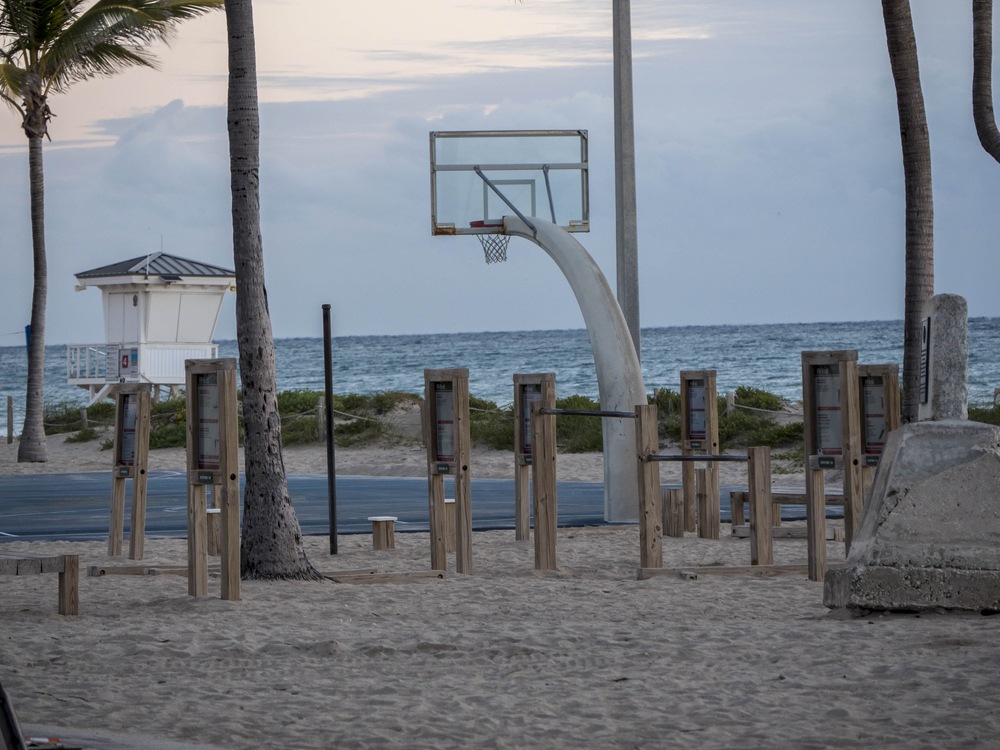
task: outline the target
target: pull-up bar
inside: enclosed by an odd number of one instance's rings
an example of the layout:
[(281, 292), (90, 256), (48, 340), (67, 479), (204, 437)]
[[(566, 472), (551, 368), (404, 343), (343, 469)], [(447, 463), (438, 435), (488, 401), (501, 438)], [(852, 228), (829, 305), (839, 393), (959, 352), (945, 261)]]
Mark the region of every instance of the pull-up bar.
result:
[(706, 462), (725, 461), (746, 462), (750, 459), (744, 455), (718, 454), (696, 455), (672, 455), (652, 454), (645, 457), (645, 461), (674, 462), (686, 462), (701, 461)]
[(539, 414), (548, 415), (587, 416), (605, 417), (614, 418), (630, 418), (634, 419), (636, 416), (634, 412), (616, 411), (588, 410), (553, 408), (541, 408), (537, 410)]

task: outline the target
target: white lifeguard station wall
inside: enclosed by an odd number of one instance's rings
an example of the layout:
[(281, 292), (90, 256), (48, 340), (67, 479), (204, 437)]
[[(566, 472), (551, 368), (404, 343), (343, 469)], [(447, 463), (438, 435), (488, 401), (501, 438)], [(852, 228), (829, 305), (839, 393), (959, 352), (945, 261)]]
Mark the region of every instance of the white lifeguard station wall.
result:
[(235, 290), (235, 274), (232, 270), (159, 252), (76, 274), (78, 292), (92, 286), (101, 289), (105, 329), (104, 342), (67, 346), (67, 378), (69, 383), (88, 389), (91, 404), (105, 397), (114, 383), (146, 383), (173, 388), (185, 384), (185, 359), (217, 359), (219, 349), (212, 341), (225, 293)]

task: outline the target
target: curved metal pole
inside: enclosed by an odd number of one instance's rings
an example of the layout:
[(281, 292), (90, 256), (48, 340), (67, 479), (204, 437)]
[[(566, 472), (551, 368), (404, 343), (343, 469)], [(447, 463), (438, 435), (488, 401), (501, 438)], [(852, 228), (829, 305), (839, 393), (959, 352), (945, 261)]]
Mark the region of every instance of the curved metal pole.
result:
[[(584, 247), (568, 232), (548, 221), (533, 216), (534, 231), (517, 217), (504, 217), (505, 234), (526, 238), (541, 247), (556, 263), (570, 284), (585, 320), (595, 362), (602, 410), (634, 413), (636, 405), (648, 403), (639, 360), (622, 311), (602, 271)], [(603, 425), (605, 495), (605, 520), (611, 522), (636, 522), (638, 518), (638, 476), (634, 418), (604, 418)]]

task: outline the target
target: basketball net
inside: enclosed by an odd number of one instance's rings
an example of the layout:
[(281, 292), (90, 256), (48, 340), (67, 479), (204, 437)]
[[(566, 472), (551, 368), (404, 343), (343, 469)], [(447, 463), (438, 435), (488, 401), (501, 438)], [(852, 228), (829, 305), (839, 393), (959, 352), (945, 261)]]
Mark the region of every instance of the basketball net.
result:
[(507, 257), (506, 251), (510, 240), (510, 236), (503, 234), (477, 234), (476, 236), (479, 240), (483, 248), (486, 264), (492, 264), (506, 261)]

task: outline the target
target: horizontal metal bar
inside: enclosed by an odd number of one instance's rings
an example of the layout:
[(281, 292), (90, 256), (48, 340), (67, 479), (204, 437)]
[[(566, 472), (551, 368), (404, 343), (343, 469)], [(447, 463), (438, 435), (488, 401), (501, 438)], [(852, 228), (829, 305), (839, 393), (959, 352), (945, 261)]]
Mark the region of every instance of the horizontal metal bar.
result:
[(705, 462), (720, 462), (725, 461), (748, 462), (748, 457), (743, 455), (721, 454), (697, 455), (672, 455), (650, 454), (644, 459), (648, 461), (673, 462), (704, 461)]
[(540, 408), (537, 413), (544, 414), (582, 416), (590, 416), (616, 418), (635, 418), (635, 413), (631, 412), (617, 411), (587, 410), (566, 409), (552, 408)]

